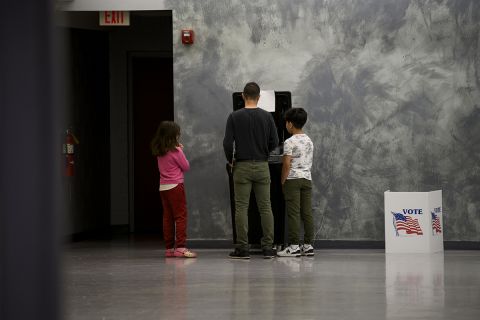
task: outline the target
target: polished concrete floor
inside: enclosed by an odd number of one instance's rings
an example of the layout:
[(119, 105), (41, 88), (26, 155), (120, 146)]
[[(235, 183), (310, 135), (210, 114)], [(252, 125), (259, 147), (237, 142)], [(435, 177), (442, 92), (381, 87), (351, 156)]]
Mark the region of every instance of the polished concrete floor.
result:
[(228, 250), (196, 250), (200, 256), (196, 259), (165, 259), (159, 246), (151, 243), (79, 242), (69, 246), (65, 253), (64, 266), (65, 319), (107, 320), (112, 319), (273, 319), (476, 319), (480, 319), (480, 251), (449, 251), (439, 254), (386, 255), (383, 250), (317, 250), (315, 258), (279, 258), (264, 260), (261, 255), (253, 254), (250, 260), (244, 261), (227, 259)]

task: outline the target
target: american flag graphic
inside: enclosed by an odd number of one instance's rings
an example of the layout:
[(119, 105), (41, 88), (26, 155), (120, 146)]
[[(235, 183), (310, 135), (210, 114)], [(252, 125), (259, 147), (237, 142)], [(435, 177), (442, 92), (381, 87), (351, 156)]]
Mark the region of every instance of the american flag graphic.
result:
[(433, 212), (431, 212), (432, 218), (432, 226), (433, 232), (434, 234), (441, 233), (442, 233), (440, 221), (439, 217)]
[(418, 219), (414, 219), (407, 215), (403, 215), (402, 213), (398, 213), (392, 212), (394, 219), (394, 226), (396, 231), (396, 235), (399, 236), (400, 234), (400, 230), (403, 234), (412, 235), (423, 235), (422, 229), (421, 228), (418, 222)]

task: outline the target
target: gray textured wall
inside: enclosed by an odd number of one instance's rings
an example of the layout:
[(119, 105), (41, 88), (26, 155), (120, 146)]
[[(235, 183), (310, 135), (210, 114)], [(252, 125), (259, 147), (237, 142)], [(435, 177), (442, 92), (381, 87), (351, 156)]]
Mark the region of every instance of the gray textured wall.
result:
[[(231, 228), (228, 184), (222, 148), (225, 120), (232, 108), (231, 92), (241, 90), (247, 81), (256, 80), (264, 89), (287, 90), (292, 92), (294, 106), (304, 107), (310, 113), (306, 130), (315, 143), (314, 186), (314, 209), (318, 239), (383, 240), (383, 192), (388, 189), (395, 191), (416, 191), (443, 190), (445, 240), (480, 240), (480, 218), (478, 214), (480, 187), (480, 109), (478, 104), (480, 89), (480, 3), (475, 0), (441, 1), (388, 0), (314, 1), (170, 0), (165, 3), (173, 9), (175, 96), (176, 119), (183, 128), (183, 139), (192, 168), (186, 179), (189, 205), (189, 239), (231, 239)], [(196, 33), (196, 44), (184, 47), (180, 42), (180, 29), (192, 27)]]

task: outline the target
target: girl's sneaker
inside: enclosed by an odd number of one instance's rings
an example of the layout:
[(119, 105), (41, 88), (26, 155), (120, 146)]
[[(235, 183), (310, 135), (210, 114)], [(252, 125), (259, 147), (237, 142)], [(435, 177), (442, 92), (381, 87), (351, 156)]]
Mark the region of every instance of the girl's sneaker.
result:
[(183, 258), (196, 258), (197, 256), (197, 254), (191, 251), (186, 248), (177, 248), (174, 253), (175, 258), (176, 257)]
[(314, 256), (314, 249), (312, 245), (308, 244), (305, 244), (301, 246), (301, 255), (304, 256)]
[(175, 257), (174, 253), (174, 249), (173, 248), (171, 249), (166, 249), (165, 253), (165, 257), (168, 258)]
[(288, 245), (284, 250), (277, 252), (277, 256), (282, 257), (300, 257), (301, 255), (301, 250), (299, 246), (297, 245)]

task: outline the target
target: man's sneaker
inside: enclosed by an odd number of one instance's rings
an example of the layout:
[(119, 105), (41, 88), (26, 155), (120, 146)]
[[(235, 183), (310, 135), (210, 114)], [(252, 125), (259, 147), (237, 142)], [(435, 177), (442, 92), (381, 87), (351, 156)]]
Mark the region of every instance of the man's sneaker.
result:
[(277, 252), (277, 256), (282, 257), (299, 257), (302, 255), (300, 247), (297, 245), (289, 245), (291, 246), (287, 246), (284, 250)]
[(304, 256), (314, 256), (314, 249), (312, 245), (308, 244), (305, 244), (301, 246), (301, 255)]
[(268, 248), (264, 248), (263, 251), (263, 255), (264, 259), (271, 259), (275, 257), (275, 251), (274, 253), (273, 249)]
[(250, 259), (250, 256), (248, 251), (247, 250), (243, 250), (236, 248), (234, 251), (229, 254), (229, 257), (232, 259)]

